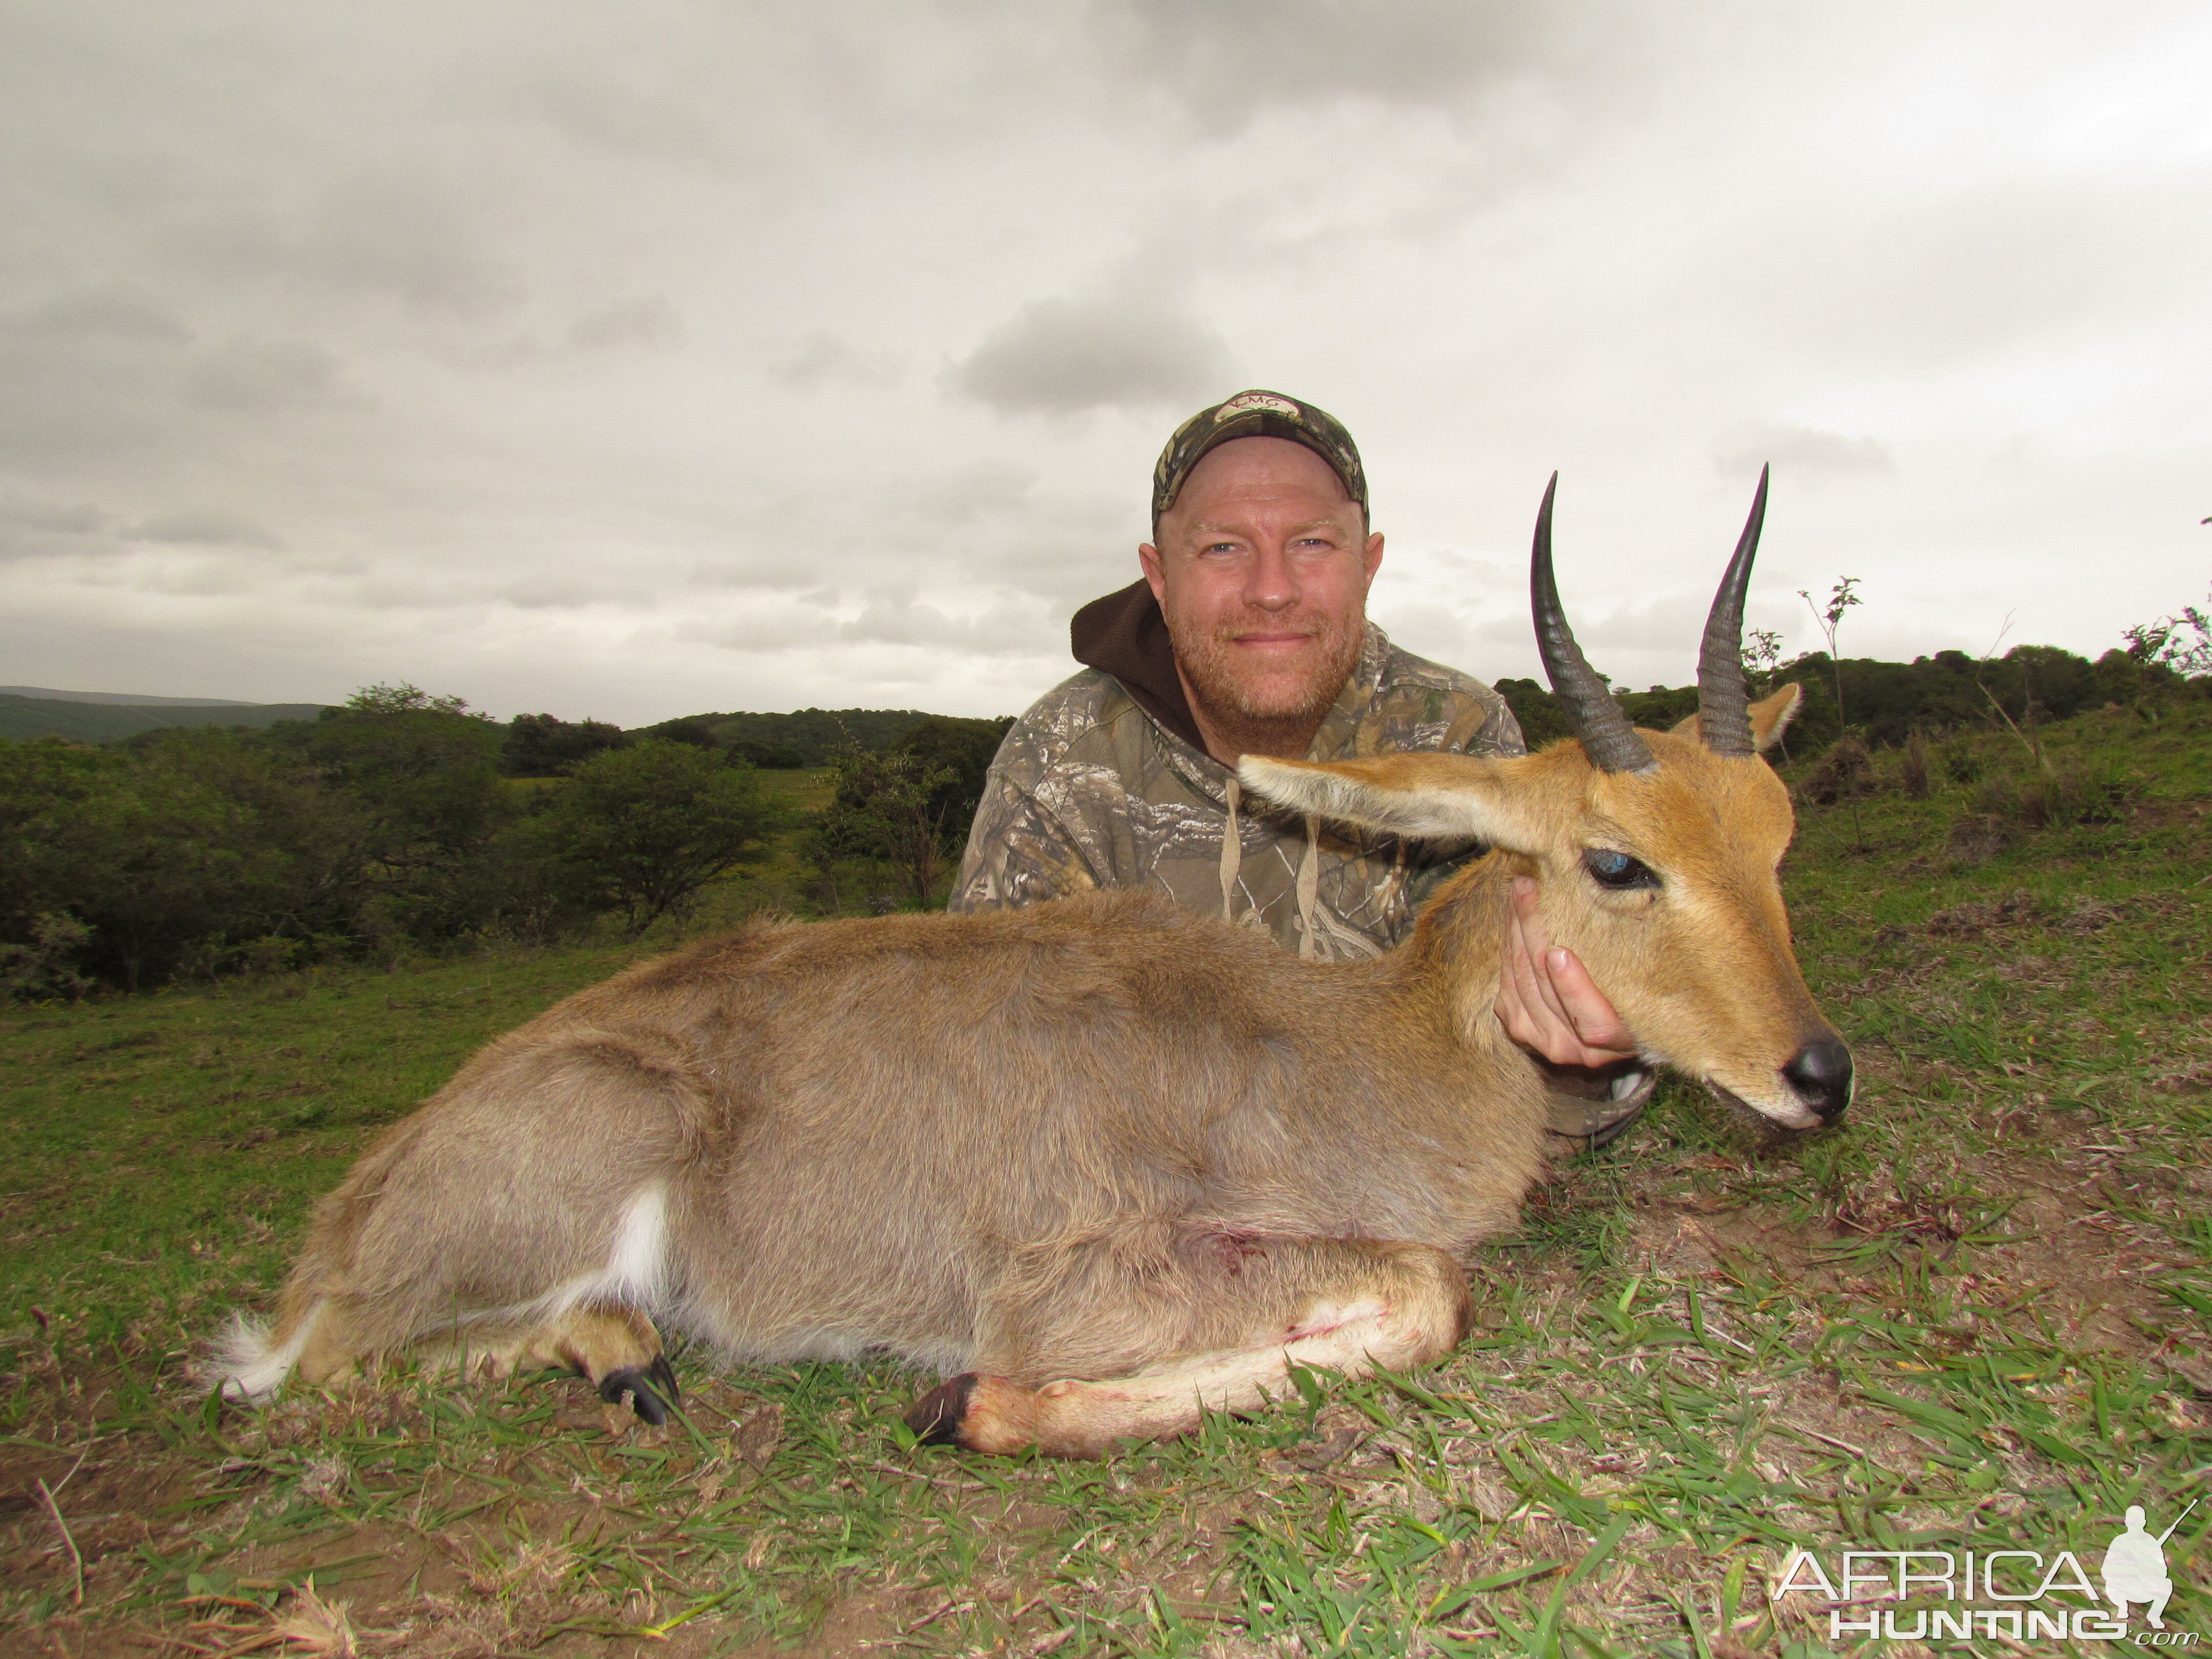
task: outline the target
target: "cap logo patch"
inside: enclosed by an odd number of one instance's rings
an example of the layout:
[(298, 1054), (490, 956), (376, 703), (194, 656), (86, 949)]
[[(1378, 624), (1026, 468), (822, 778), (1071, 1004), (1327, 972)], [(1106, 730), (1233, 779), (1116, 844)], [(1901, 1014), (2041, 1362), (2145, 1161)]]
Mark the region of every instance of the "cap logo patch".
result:
[(1304, 413), (1298, 405), (1286, 398), (1266, 392), (1252, 392), (1241, 394), (1221, 404), (1213, 413), (1213, 420), (1218, 424), (1252, 411), (1260, 410), (1278, 413), (1297, 420)]

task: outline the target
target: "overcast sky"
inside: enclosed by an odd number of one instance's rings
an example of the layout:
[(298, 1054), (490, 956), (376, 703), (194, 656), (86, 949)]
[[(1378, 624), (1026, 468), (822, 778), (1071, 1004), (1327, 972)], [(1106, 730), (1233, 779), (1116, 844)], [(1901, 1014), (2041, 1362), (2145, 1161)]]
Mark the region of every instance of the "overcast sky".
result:
[(1333, 410), (1361, 443), (1388, 550), (1370, 611), (1401, 644), (1489, 678), (1535, 672), (1525, 604), (1527, 538), (1546, 477), (1561, 469), (1558, 550), (1568, 608), (1596, 665), (1635, 686), (1689, 678), (1698, 623), (1765, 460), (1776, 483), (1751, 620), (1816, 643), (1797, 590), (1863, 579), (1844, 648), (1870, 656), (2048, 641), (2096, 655), (2127, 625), (2204, 599), (2212, 565), (2212, 7), (2199, 3), (1493, 4), (1474, 0), (1023, 0), (1023, 3), (28, 3), (0, 12), (0, 684), (273, 701), (336, 701), (365, 682), (409, 680), (488, 708), (643, 723), (701, 709), (863, 706), (1011, 714), (1071, 672), (1065, 623), (1077, 604), (1134, 579), (1152, 458), (1179, 418), (1244, 386), (1281, 389)]

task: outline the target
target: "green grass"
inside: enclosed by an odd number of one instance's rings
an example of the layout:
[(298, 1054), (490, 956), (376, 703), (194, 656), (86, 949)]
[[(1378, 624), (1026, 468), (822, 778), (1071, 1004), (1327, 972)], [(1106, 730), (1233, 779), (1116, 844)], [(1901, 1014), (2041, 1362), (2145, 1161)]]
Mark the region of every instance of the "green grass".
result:
[[(686, 1422), (643, 1430), (568, 1379), (291, 1396), (258, 1414), (203, 1401), (185, 1383), (184, 1357), (233, 1303), (265, 1306), (310, 1204), (369, 1136), (439, 1085), (471, 1048), (635, 954), (611, 946), (292, 978), (12, 1013), (0, 1034), (9, 1132), (1, 1157), (0, 1423), (15, 1508), (0, 1513), (0, 1644), (89, 1653), (166, 1638), (223, 1652), (343, 1601), (364, 1652), (734, 1651), (769, 1642), (826, 1653), (1661, 1655), (1686, 1659), (1832, 1651), (1810, 1598), (1768, 1599), (1794, 1548), (2073, 1549), (2091, 1572), (2130, 1502), (2161, 1528), (2212, 1486), (2212, 730), (2200, 705), (2153, 726), (2101, 714), (2044, 734), (2053, 767), (2097, 766), (2128, 783), (2106, 820), (2019, 830), (2005, 848), (1956, 851), (1953, 825), (1985, 806), (1990, 781), (2034, 765), (2009, 736), (1971, 740), (1981, 776), (1917, 801), (1893, 792), (1893, 756), (1859, 808), (1808, 809), (1785, 874), (1808, 978), (1856, 1051), (1863, 1081), (1846, 1127), (1789, 1152), (1748, 1146), (1679, 1083), (1614, 1152), (1570, 1164), (1477, 1268), (1480, 1327), (1448, 1364), (1405, 1379), (1306, 1376), (1276, 1410), (1096, 1466), (917, 1451), (896, 1416), (922, 1381), (888, 1367), (724, 1370), (685, 1352)], [(2212, 1500), (2170, 1540), (2171, 1630), (2212, 1632)], [(787, 851), (702, 913), (739, 915), (804, 878)], [(61, 1525), (85, 1563), (82, 1603)]]

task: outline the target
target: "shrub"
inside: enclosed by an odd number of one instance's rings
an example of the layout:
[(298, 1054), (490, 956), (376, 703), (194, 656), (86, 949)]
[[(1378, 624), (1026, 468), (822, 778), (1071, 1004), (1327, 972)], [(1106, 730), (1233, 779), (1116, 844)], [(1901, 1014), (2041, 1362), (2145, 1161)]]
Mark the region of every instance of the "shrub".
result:
[(1907, 739), (1899, 763), (1899, 783), (1904, 793), (1910, 799), (1925, 799), (1930, 793), (1931, 773), (1929, 747), (1924, 732), (1916, 728)]
[(683, 909), (700, 888), (738, 866), (764, 855), (767, 837), (781, 822), (781, 810), (763, 796), (752, 768), (729, 765), (711, 750), (663, 738), (648, 738), (623, 749), (608, 750), (582, 764), (548, 810), (532, 822), (527, 839), (566, 869), (571, 890), (591, 909), (620, 911), (633, 938), (664, 915)]
[(90, 927), (64, 912), (47, 912), (33, 918), (28, 941), (0, 943), (0, 1001), (63, 996), (74, 1003), (93, 987), (94, 981), (79, 970), (79, 963), (92, 938)]
[(1954, 737), (1942, 743), (1941, 752), (1944, 771), (1954, 783), (1966, 785), (1977, 781), (1983, 774), (1984, 761), (1980, 747), (1970, 739), (1963, 737)]
[(1984, 864), (2010, 848), (2019, 837), (2007, 819), (1983, 813), (1969, 813), (1960, 817), (1951, 827), (1947, 836), (1946, 849), (1954, 862), (1969, 867)]
[(2143, 792), (2142, 779), (2111, 763), (2066, 763), (2050, 769), (2000, 775), (1985, 781), (1976, 795), (1976, 811), (1990, 817), (2030, 830), (2120, 821)]
[(629, 740), (621, 728), (591, 719), (570, 723), (547, 714), (516, 715), (509, 723), (501, 747), (501, 769), (507, 776), (534, 778), (570, 775), (583, 763), (608, 750), (623, 746)]
[(1847, 736), (1832, 744), (1798, 784), (1803, 799), (1825, 806), (1855, 799), (1866, 793), (1871, 776), (1871, 754), (1864, 743)]
[(806, 857), (819, 873), (822, 889), (834, 904), (836, 866), (854, 860), (894, 876), (914, 902), (926, 907), (938, 901), (938, 888), (953, 867), (955, 838), (965, 839), (966, 820), (954, 818), (943, 797), (958, 776), (952, 766), (933, 765), (916, 749), (870, 754), (854, 747), (834, 760), (837, 787), (832, 802), (809, 835)]

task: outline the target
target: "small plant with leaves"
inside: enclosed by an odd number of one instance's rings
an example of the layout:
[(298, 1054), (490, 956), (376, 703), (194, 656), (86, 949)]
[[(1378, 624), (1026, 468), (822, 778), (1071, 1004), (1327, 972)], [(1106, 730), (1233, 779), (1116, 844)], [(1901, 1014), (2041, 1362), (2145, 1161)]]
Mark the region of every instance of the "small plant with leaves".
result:
[(1772, 690), (1771, 677), (1780, 663), (1783, 635), (1778, 629), (1754, 629), (1747, 631), (1741, 649), (1746, 677), (1754, 696), (1763, 696)]
[(2160, 667), (2183, 679), (2212, 674), (2212, 609), (2185, 606), (2178, 613), (2151, 623), (2133, 625), (2122, 630), (2128, 656), (2142, 665)]
[[(1842, 575), (1832, 589), (1825, 607), (1815, 600), (1808, 590), (1799, 590), (1826, 643), (1842, 742), (1852, 741), (1844, 701), (1838, 649), (1838, 629), (1850, 608), (1863, 604), (1856, 592), (1860, 579)], [(1864, 850), (1865, 842), (1855, 792), (1849, 794), (1852, 807), (1855, 850)]]

